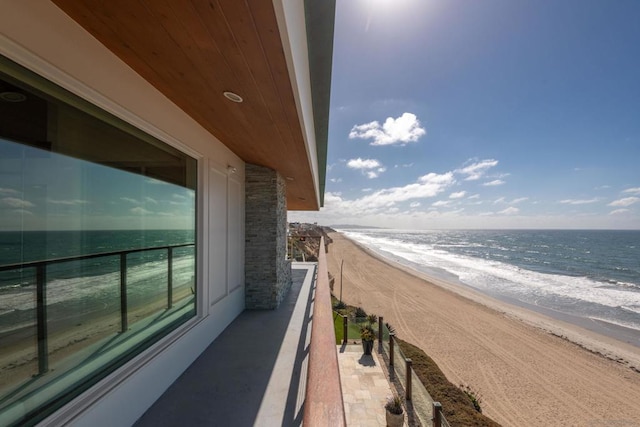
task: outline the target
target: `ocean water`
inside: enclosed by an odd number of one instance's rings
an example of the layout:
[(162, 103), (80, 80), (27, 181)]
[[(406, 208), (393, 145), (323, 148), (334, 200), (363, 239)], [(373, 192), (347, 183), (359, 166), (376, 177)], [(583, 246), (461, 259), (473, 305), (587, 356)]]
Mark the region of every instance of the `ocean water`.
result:
[[(0, 266), (135, 249), (195, 243), (193, 230), (144, 230), (128, 231), (64, 231), (0, 232)], [(50, 321), (71, 316), (81, 318), (119, 309), (120, 299), (120, 256), (109, 256), (83, 261), (72, 261), (48, 265), (46, 273), (46, 299)], [(35, 315), (36, 278), (34, 268), (0, 271), (0, 339), (9, 332), (34, 325)], [(155, 250), (146, 252), (134, 253), (127, 255), (127, 295), (130, 308), (135, 308), (154, 298), (159, 298), (167, 292), (167, 250)], [(195, 272), (194, 246), (188, 246), (174, 249), (172, 274), (174, 287), (191, 286)]]
[(535, 309), (546, 314), (608, 324), (627, 328), (635, 340), (634, 344), (640, 344), (640, 231), (515, 230), (503, 231), (474, 230), (444, 231), (417, 231), (378, 229), (341, 229), (340, 231), (350, 238), (388, 257), (430, 274), (459, 281), (479, 291), (500, 299)]

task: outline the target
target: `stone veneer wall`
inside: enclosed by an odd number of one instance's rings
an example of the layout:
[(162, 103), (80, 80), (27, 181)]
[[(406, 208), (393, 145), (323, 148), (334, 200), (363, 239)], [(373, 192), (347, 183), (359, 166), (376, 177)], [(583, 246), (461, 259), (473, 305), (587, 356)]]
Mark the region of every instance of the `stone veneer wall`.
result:
[(287, 233), (286, 181), (275, 171), (261, 166), (246, 164), (245, 170), (245, 309), (273, 309), (277, 308), (291, 287), (291, 262), (286, 259)]

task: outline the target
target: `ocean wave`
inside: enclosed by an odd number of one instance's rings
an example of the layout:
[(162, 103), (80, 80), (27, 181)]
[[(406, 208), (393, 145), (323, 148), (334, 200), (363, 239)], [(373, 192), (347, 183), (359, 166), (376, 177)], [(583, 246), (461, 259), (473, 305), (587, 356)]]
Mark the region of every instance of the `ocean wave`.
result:
[[(403, 259), (420, 266), (444, 270), (455, 275), (464, 283), (485, 292), (495, 293), (518, 299), (528, 303), (538, 303), (542, 300), (551, 301), (561, 301), (564, 305), (583, 303), (595, 304), (615, 308), (623, 306), (640, 306), (640, 293), (636, 284), (624, 282), (596, 280), (585, 275), (577, 275), (546, 273), (531, 270), (508, 263), (509, 259), (500, 256), (500, 260), (470, 256), (445, 250), (442, 244), (427, 243), (405, 242), (401, 243), (394, 239), (392, 234), (372, 236), (361, 232), (344, 232), (347, 236), (367, 246)], [(532, 262), (537, 260), (528, 259)]]
[[(120, 291), (120, 271), (115, 271), (110, 273), (51, 280), (46, 284), (47, 294), (47, 305), (50, 305), (78, 300), (104, 300), (119, 299)], [(163, 260), (144, 263), (127, 269), (127, 282), (128, 292), (143, 293), (151, 287), (166, 286), (167, 280), (167, 261)], [(32, 283), (29, 287), (22, 286), (3, 293), (0, 302), (0, 316), (10, 314), (15, 311), (34, 310), (36, 305), (35, 300), (36, 287)], [(194, 260), (192, 256), (185, 256), (173, 258), (173, 282), (176, 287), (191, 282), (194, 275)]]

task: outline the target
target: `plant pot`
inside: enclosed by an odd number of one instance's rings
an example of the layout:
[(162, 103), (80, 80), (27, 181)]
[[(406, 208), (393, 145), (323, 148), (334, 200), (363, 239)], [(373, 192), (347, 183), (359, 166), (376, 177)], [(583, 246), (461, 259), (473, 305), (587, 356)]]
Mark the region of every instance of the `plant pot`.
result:
[(403, 413), (399, 414), (394, 414), (387, 410), (386, 411), (386, 423), (388, 427), (402, 427), (403, 425), (404, 419), (404, 415)]
[(372, 340), (362, 340), (362, 343), (364, 355), (371, 355), (372, 353), (373, 345), (374, 341)]

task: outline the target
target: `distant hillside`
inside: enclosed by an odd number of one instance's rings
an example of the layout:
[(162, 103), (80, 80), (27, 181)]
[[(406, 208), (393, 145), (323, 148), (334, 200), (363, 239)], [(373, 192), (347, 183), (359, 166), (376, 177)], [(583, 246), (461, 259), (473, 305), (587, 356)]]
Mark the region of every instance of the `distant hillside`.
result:
[(364, 226), (360, 225), (348, 224), (340, 224), (338, 225), (332, 225), (329, 227), (336, 229), (384, 229), (384, 227)]
[(324, 251), (328, 245), (332, 243), (332, 239), (326, 233), (336, 231), (328, 227), (320, 226), (316, 224), (300, 223), (289, 223), (288, 249), (289, 258), (299, 261), (306, 261), (317, 262), (318, 252), (320, 248), (320, 237), (324, 237), (325, 245)]

